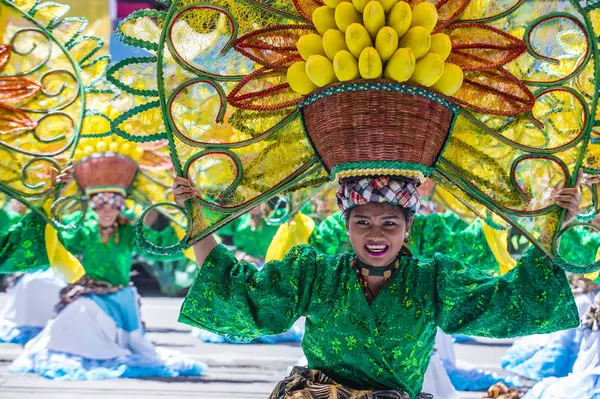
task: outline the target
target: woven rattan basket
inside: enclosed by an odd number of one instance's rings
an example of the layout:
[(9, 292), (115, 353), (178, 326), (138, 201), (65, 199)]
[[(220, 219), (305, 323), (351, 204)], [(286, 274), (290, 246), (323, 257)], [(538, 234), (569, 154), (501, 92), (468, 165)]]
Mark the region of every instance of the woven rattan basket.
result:
[(368, 166), (381, 165), (382, 168), (391, 164), (421, 165), (426, 169), (434, 166), (447, 140), (456, 111), (452, 109), (451, 103), (441, 96), (425, 89), (411, 86), (404, 86), (385, 81), (371, 81), (331, 85), (314, 93), (301, 104), (305, 128), (310, 139), (323, 164), (329, 171), (334, 173), (345, 165), (350, 165), (347, 170), (360, 164)]
[(83, 159), (74, 166), (74, 176), (77, 183), (82, 190), (89, 194), (90, 189), (106, 187), (107, 188), (122, 188), (125, 192), (129, 190), (137, 176), (138, 168), (138, 164), (131, 159), (121, 155), (108, 153), (96, 154)]

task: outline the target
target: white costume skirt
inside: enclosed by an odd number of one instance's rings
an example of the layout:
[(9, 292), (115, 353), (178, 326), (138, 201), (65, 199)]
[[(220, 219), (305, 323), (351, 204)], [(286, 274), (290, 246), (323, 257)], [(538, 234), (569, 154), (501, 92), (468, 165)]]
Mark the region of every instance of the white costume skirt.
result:
[(141, 321), (137, 291), (132, 287), (127, 287), (115, 293), (100, 295), (93, 294), (80, 297), (65, 307), (34, 339), (27, 343), (22, 354), (14, 361), (9, 370), (18, 373), (36, 373), (48, 379), (79, 380), (123, 378), (200, 376), (207, 368), (203, 363), (191, 359), (180, 353), (154, 347), (145, 334)]
[(248, 342), (246, 341), (238, 341), (210, 332), (196, 328), (192, 328), (192, 334), (197, 337), (203, 342), (217, 344), (225, 343), (230, 344), (273, 344), (298, 343), (302, 342), (305, 330), (304, 322), (305, 323), (304, 318), (300, 318), (287, 332), (280, 334), (261, 337)]
[(24, 274), (19, 277), (14, 285), (9, 291), (8, 301), (0, 314), (0, 342), (24, 344), (39, 334), (46, 325), (55, 315), (54, 307), (59, 301), (59, 294), (61, 289), (66, 286), (65, 282), (55, 276), (52, 270), (47, 270)]
[[(438, 328), (436, 339), (437, 354), (447, 376), (455, 389), (459, 391), (479, 391), (486, 390), (491, 386), (497, 383), (501, 382), (509, 387), (521, 385), (521, 381), (517, 378), (513, 377), (504, 377), (492, 372), (474, 367), (474, 366), (465, 362), (457, 361), (454, 349), (454, 338)], [(433, 364), (435, 356), (430, 360)], [(427, 380), (427, 373), (425, 377)]]

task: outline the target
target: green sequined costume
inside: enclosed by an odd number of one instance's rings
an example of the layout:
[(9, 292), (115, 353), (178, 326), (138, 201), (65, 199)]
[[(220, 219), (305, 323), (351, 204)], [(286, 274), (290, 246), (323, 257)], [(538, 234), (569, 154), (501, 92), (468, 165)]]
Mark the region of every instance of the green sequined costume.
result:
[(10, 229), (10, 227), (19, 222), (24, 216), (5, 207), (0, 209), (0, 231), (6, 231)]
[(366, 301), (357, 276), (350, 263), (354, 255), (324, 256), (308, 245), (293, 248), (282, 261), (268, 262), (260, 272), (251, 264), (239, 261), (221, 244), (210, 253), (188, 294), (181, 310), (179, 321), (223, 335), (250, 338), (281, 333), (288, 330), (299, 317), (306, 316), (306, 330), (303, 345), (309, 368), (321, 370), (337, 382), (353, 388), (406, 390), (413, 398), (420, 391), (438, 326), (447, 332), (492, 337), (506, 337), (548, 332), (577, 326), (578, 322), (577, 310), (564, 272), (547, 261), (538, 249), (531, 248), (512, 271), (499, 278), (491, 277), (471, 268), (466, 264), (441, 254), (425, 261), (412, 257), (403, 257), (399, 268), (370, 306)]
[[(106, 282), (112, 285), (127, 285), (130, 281), (133, 252), (142, 250), (137, 248), (135, 228), (133, 224), (119, 226), (118, 233), (111, 238), (108, 243), (104, 244), (99, 234), (98, 221), (98, 215), (92, 211), (88, 211), (79, 229), (72, 231), (62, 231), (59, 235), (60, 240), (68, 251), (76, 255), (81, 255), (81, 262), (87, 276), (95, 280)], [(46, 221), (40, 216), (32, 212), (8, 232), (1, 235), (0, 264), (0, 273), (26, 272), (38, 270), (48, 266), (48, 261), (45, 245), (45, 231)], [(154, 242), (176, 240), (176, 234), (169, 228), (159, 232), (146, 228), (145, 235)], [(66, 223), (80, 221), (81, 213), (73, 213), (65, 218)]]
[[(81, 256), (81, 262), (87, 276), (97, 281), (106, 282), (114, 286), (119, 285), (126, 286), (130, 281), (130, 275), (134, 252), (143, 252), (137, 246), (137, 239), (134, 224), (119, 224), (118, 232), (114, 234), (107, 243), (103, 242), (99, 232), (98, 214), (92, 211), (88, 211), (79, 229), (72, 231), (64, 231), (60, 233), (60, 239), (67, 250), (73, 254)], [(176, 239), (175, 232), (168, 228), (160, 232), (146, 228), (144, 234), (153, 242), (169, 242)], [(66, 217), (66, 223), (80, 220), (80, 214), (75, 213)]]
[(600, 247), (600, 233), (591, 231), (586, 228), (578, 227), (568, 231), (561, 237), (560, 244), (560, 253), (565, 260), (581, 265), (590, 263), (596, 260), (598, 250)]
[(15, 273), (32, 271), (47, 268), (49, 263), (44, 245), (45, 237), (45, 227), (46, 221), (38, 214), (34, 212), (30, 212), (27, 216), (23, 217), (20, 221), (14, 224), (7, 230), (3, 230), (0, 234), (0, 273)]

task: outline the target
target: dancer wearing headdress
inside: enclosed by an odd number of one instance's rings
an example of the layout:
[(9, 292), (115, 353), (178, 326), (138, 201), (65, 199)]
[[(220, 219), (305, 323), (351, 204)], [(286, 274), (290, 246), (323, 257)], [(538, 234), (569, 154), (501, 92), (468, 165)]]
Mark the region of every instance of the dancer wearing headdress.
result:
[[(116, 93), (102, 84), (109, 58), (97, 54), (103, 43), (102, 39), (84, 34), (87, 22), (84, 18), (64, 17), (70, 7), (56, 3), (0, 1), (0, 92), (0, 108), (2, 115), (0, 126), (0, 157), (4, 160), (0, 177), (0, 189), (18, 209), (30, 212), (19, 222), (10, 222), (11, 212), (2, 212), (2, 259), (0, 272), (14, 272), (7, 303), (0, 316), (0, 341), (23, 344), (35, 336), (54, 315), (54, 305), (59, 301), (59, 292), (67, 283), (80, 277), (83, 270), (77, 259), (68, 253), (55, 237), (57, 223), (52, 218), (52, 203), (57, 192), (55, 177), (60, 170), (66, 168), (78, 135), (84, 130), (90, 133), (102, 133), (108, 124), (97, 110), (99, 105), (104, 105)], [(28, 270), (40, 270), (32, 273), (24, 273)]]
[[(164, 377), (197, 376), (205, 372), (205, 365), (178, 353), (154, 347), (146, 335), (140, 316), (139, 295), (130, 282), (133, 252), (140, 251), (136, 244), (135, 224), (123, 215), (126, 199), (132, 192), (143, 193), (140, 167), (144, 153), (143, 148), (107, 139), (98, 139), (92, 147), (89, 139), (85, 144), (83, 158), (77, 159), (72, 171), (75, 182), (87, 200), (87, 213), (75, 212), (67, 216), (63, 222), (80, 227), (58, 232), (59, 239), (70, 253), (80, 256), (85, 274), (61, 290), (60, 299), (55, 305), (56, 315), (34, 339), (28, 342), (23, 353), (10, 366), (12, 372), (34, 372), (48, 378), (73, 379), (93, 379), (160, 376)], [(145, 234), (151, 236), (153, 240), (165, 242), (160, 235), (173, 235), (169, 229), (158, 232), (148, 230)], [(152, 225), (155, 214), (146, 218), (147, 224)], [(152, 159), (161, 159), (157, 154)]]
[[(157, 59), (130, 60), (113, 69), (115, 78), (130, 90), (156, 99), (155, 104), (136, 108), (114, 123), (125, 130), (151, 113), (167, 122), (145, 135), (144, 140), (166, 131), (177, 174), (173, 192), (178, 205), (189, 216), (186, 243), (192, 245), (201, 270), (182, 307), (180, 321), (221, 334), (249, 339), (287, 330), (300, 315), (308, 317), (303, 345), (309, 368), (297, 368), (273, 390), (271, 398), (324, 396), (418, 397), (438, 326), (447, 332), (502, 337), (548, 332), (577, 325), (577, 314), (564, 270), (592, 270), (599, 265), (576, 267), (559, 256), (554, 245), (571, 225), (567, 225), (579, 211), (576, 177), (592, 132), (588, 117), (595, 115), (595, 102), (566, 84), (582, 75), (581, 85), (594, 85), (595, 45), (578, 48), (567, 64), (555, 68), (554, 32), (568, 26), (588, 34), (589, 22), (577, 2), (537, 6), (538, 2), (524, 1), (507, 8), (469, 1), (355, 2), (213, 2), (172, 2), (168, 13), (135, 13), (118, 28), (124, 38), (157, 52)], [(269, 262), (259, 271), (248, 262), (240, 262), (210, 234), (278, 192), (319, 184), (327, 178), (339, 181), (338, 206), (347, 214), (349, 238), (355, 254), (323, 256), (309, 246), (297, 246), (280, 261)], [(519, 228), (535, 244), (503, 277), (491, 277), (441, 253), (428, 260), (418, 259), (403, 245), (421, 201), (416, 187), (430, 175), (450, 190), (464, 192)], [(142, 64), (156, 75), (144, 93), (119, 77)], [(198, 171), (210, 165), (227, 173), (199, 176)], [(549, 80), (559, 87), (534, 90), (538, 82)], [(572, 116), (570, 126), (554, 124), (554, 120)], [(142, 24), (152, 27), (153, 36), (135, 29)], [(554, 188), (564, 189), (562, 198), (553, 197)]]

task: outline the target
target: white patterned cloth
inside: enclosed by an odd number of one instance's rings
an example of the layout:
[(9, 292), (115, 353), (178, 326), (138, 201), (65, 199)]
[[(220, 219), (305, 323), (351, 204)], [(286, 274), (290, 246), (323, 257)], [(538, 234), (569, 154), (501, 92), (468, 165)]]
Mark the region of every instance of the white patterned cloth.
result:
[(381, 176), (374, 178), (365, 178), (358, 180), (354, 180), (342, 183), (336, 194), (338, 207), (343, 211), (345, 211), (359, 205), (363, 205), (371, 202), (380, 203), (387, 203), (404, 208), (414, 214), (419, 210), (421, 204), (420, 195), (415, 185), (408, 182), (392, 179), (386, 176)]

